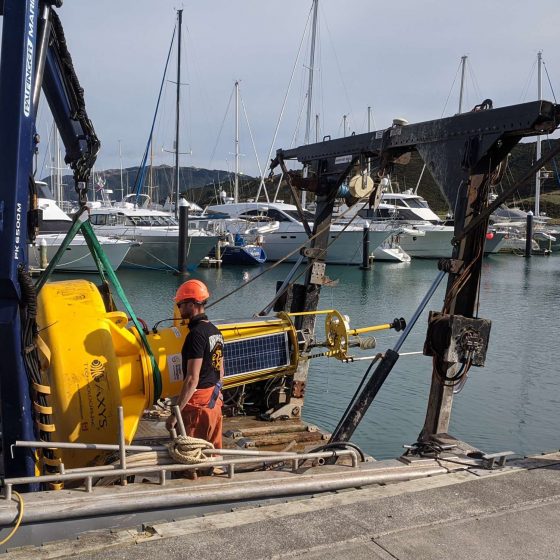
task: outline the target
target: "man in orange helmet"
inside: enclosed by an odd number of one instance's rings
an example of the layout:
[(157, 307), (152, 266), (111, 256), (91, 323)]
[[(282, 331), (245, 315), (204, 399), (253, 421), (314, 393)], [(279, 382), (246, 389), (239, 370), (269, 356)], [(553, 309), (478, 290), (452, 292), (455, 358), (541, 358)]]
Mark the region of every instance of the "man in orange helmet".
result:
[[(200, 438), (210, 442), (218, 449), (222, 447), (222, 400), (221, 390), (224, 373), (223, 355), (224, 341), (220, 332), (208, 319), (205, 313), (205, 305), (210, 296), (208, 289), (202, 281), (192, 279), (183, 283), (177, 290), (175, 301), (182, 318), (188, 321), (189, 330), (182, 348), (182, 358), (184, 381), (177, 403), (180, 409), (188, 436)], [(172, 415), (167, 421), (166, 426), (170, 430), (176, 425), (176, 418)]]

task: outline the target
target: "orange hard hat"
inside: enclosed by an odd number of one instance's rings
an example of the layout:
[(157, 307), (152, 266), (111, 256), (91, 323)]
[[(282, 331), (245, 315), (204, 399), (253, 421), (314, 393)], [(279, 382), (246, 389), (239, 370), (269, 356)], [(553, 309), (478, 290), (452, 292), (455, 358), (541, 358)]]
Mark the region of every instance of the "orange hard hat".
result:
[(206, 285), (199, 280), (192, 279), (183, 283), (178, 289), (175, 296), (174, 301), (178, 302), (186, 300), (194, 300), (197, 302), (202, 303), (209, 299), (210, 294)]

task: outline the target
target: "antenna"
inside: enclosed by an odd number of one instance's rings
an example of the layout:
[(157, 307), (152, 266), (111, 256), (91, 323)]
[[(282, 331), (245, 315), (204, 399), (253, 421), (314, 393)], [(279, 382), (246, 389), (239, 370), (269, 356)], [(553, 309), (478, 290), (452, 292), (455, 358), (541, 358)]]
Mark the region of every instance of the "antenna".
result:
[[(541, 170), (539, 169), (535, 176), (535, 198), (534, 215), (537, 219), (540, 215), (540, 202), (541, 180)], [(537, 52), (537, 61), (538, 75), (537, 87), (538, 101), (542, 100), (542, 51)], [(540, 160), (542, 152), (541, 137), (539, 134), (536, 141), (536, 161)]]
[(468, 57), (464, 54), (461, 58), (461, 76), (460, 91), (459, 104), (458, 113), (460, 114), (462, 113), (463, 97), (464, 90), (465, 72), (466, 62)]
[[(318, 0), (313, 0), (313, 10), (312, 31), (310, 51), (309, 74), (307, 98), (306, 128), (305, 133), (304, 144), (309, 144), (310, 138), (311, 119), (314, 72), (315, 47), (316, 43), (317, 20), (318, 6)], [(305, 189), (302, 193), (301, 203), (303, 208), (305, 208), (306, 202), (306, 192)], [(307, 166), (304, 170), (304, 176), (307, 176)]]

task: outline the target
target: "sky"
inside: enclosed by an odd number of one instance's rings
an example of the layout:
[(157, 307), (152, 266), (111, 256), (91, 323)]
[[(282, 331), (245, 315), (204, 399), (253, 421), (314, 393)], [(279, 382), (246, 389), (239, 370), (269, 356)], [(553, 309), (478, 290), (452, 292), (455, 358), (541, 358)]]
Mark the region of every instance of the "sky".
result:
[[(304, 144), (311, 0), (215, 0), (211, 2), (170, 0), (66, 0), (59, 12), (78, 76), (84, 89), (87, 109), (102, 144), (96, 169), (138, 166), (146, 145), (173, 30), (176, 23), (176, 8), (183, 8), (181, 135), (181, 165), (234, 170), (235, 115), (232, 94), (235, 80), (240, 81), (240, 172), (260, 175), (253, 143), (262, 167), (266, 167), (277, 124), (281, 122), (273, 149)], [(463, 108), (468, 110), (488, 97), (498, 107), (537, 99), (536, 53), (541, 49), (548, 77), (543, 68), (543, 98), (553, 100), (549, 77), (555, 94), (560, 86), (560, 56), (558, 26), (560, 7), (558, 0), (472, 0), (463, 3), (450, 0), (402, 0), (395, 2), (368, 0), (319, 0), (319, 23), (316, 55), (311, 138), (315, 139), (315, 114), (319, 115), (319, 136), (342, 137), (345, 114), (347, 133), (367, 131), (369, 106), (372, 129), (387, 128), (396, 116), (418, 123), (458, 112), (461, 55), (468, 56)], [(176, 59), (173, 53), (155, 131), (153, 146), (153, 164), (172, 164), (175, 102)], [(47, 147), (52, 117), (42, 101), (38, 125), (43, 142), (39, 163), (39, 176), (49, 175), (50, 156)], [(286, 97), (284, 115), (279, 117)]]

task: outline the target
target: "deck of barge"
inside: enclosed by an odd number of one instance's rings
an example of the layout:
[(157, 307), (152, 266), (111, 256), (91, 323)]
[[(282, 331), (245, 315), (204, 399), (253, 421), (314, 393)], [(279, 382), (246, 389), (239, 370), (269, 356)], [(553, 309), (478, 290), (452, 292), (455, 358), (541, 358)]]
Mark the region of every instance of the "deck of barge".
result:
[[(326, 443), (331, 435), (314, 425), (307, 423), (300, 419), (293, 419), (270, 421), (266, 421), (250, 416), (238, 416), (234, 417), (223, 417), (223, 447), (234, 449), (249, 449), (275, 451), (302, 451), (307, 448), (316, 447)], [(140, 424), (134, 443), (157, 442), (170, 439), (163, 420), (152, 420), (144, 419)]]

